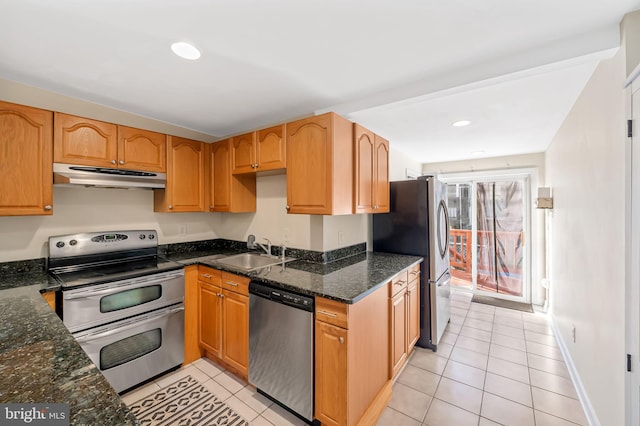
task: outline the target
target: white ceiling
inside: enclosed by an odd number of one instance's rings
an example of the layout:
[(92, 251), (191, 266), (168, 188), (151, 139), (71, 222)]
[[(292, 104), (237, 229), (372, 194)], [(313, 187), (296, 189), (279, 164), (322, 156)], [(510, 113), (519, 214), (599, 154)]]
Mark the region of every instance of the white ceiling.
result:
[[(525, 1), (503, 0), (452, 0), (445, 2), (418, 0), (180, 0), (0, 0), (0, 77), (12, 80), (222, 137), (330, 109), (363, 124), (391, 141), (392, 147), (423, 163), (471, 158), (471, 152), (483, 150), (486, 157), (544, 151), (600, 59), (613, 53), (619, 42), (619, 23), (625, 13), (640, 9), (640, 0), (547, 0)], [(181, 60), (170, 51), (171, 42), (190, 41), (203, 52), (199, 61)], [(451, 122), (461, 119), (474, 121), (468, 128), (452, 128)]]

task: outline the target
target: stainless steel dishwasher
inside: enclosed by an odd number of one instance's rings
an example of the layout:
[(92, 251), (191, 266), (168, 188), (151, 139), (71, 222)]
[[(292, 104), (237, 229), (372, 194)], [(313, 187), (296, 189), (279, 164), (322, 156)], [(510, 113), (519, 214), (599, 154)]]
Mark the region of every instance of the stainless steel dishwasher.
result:
[(248, 373), (249, 383), (255, 386), (260, 393), (264, 394), (310, 422), (313, 420), (314, 395), (313, 366), (314, 355), (313, 350), (314, 338), (313, 322), (314, 298), (269, 287), (253, 281), (249, 286), (250, 310), (249, 333), (249, 369)]

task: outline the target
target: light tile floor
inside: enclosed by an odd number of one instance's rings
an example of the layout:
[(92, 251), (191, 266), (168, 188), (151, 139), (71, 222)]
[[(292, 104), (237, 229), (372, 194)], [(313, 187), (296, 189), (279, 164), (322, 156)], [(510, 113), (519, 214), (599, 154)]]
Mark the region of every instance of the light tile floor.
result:
[(539, 313), (530, 314), (471, 302), (471, 294), (455, 290), (452, 294), (452, 315), (437, 353), (417, 347), (394, 385), (392, 400), (378, 421), (378, 425), (427, 426), (503, 425), (524, 426), (567, 426), (588, 424), (546, 315)]
[[(437, 353), (417, 347), (394, 385), (392, 399), (377, 424), (383, 426), (489, 426), (493, 425), (536, 426), (557, 426), (588, 425), (546, 316), (540, 313), (530, 314), (471, 302), (471, 294), (455, 291), (452, 294), (452, 316)], [(266, 398), (208, 359), (201, 359), (123, 396), (124, 403), (130, 404), (189, 374), (200, 382), (254, 426), (280, 426), (305, 425), (302, 421)]]

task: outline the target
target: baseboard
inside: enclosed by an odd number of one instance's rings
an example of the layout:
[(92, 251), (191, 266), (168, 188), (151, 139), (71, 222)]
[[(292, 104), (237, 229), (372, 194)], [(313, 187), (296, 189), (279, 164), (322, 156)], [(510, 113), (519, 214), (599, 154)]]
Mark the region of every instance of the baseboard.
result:
[(552, 328), (557, 342), (577, 393), (587, 419), (589, 426), (602, 426), (591, 403), (586, 392), (566, 344), (558, 328), (553, 315), (550, 315)]

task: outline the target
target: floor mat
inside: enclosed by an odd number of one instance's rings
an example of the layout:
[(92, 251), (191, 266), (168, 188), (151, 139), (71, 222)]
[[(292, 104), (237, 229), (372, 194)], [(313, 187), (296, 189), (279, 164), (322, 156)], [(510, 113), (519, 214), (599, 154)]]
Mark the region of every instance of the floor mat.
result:
[(472, 302), (490, 305), (498, 307), (512, 309), (532, 313), (534, 312), (532, 305), (530, 304), (523, 303), (511, 301), (490, 297), (489, 296), (473, 295)]
[(232, 410), (222, 401), (212, 394), (196, 380), (189, 375), (172, 384), (130, 405), (130, 409), (138, 419), (140, 425), (158, 426), (163, 425), (217, 425), (244, 426), (249, 424), (246, 420)]

